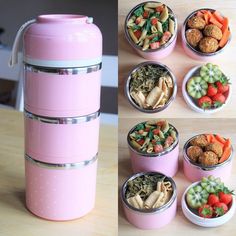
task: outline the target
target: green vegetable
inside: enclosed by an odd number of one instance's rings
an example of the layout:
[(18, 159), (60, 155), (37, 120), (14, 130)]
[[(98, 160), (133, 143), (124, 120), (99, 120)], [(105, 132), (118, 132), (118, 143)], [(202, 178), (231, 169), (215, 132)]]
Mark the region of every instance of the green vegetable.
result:
[(143, 14), (144, 10), (142, 6), (140, 7), (134, 11), (134, 15), (137, 17), (141, 16)]
[(163, 24), (162, 22), (162, 26), (163, 32), (169, 31), (168, 30), (169, 22), (167, 19)]
[(136, 130), (143, 130), (145, 128), (144, 124), (141, 123), (137, 125), (135, 129)]
[(131, 27), (133, 30), (138, 30), (142, 28), (142, 27), (138, 25), (135, 25)]

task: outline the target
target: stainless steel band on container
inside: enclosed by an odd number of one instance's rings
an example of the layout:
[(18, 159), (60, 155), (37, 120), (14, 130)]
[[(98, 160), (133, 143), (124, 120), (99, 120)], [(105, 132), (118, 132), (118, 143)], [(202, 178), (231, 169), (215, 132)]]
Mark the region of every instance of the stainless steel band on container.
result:
[(65, 163), (61, 164), (57, 163), (58, 164), (43, 162), (36, 160), (29, 156), (30, 155), (25, 154), (25, 160), (31, 162), (33, 164), (43, 168), (52, 169), (67, 170), (72, 169), (76, 169), (88, 166), (89, 165), (94, 163), (98, 158), (98, 152), (92, 159), (79, 162), (71, 163)]
[(101, 63), (93, 65), (80, 67), (69, 67), (61, 68), (47, 67), (39, 66), (28, 64), (24, 64), (24, 70), (29, 72), (40, 73), (45, 73), (63, 75), (75, 75), (80, 74), (78, 75), (85, 74), (95, 72), (101, 70), (102, 66), (102, 61)]
[(97, 111), (97, 112), (82, 116), (74, 117), (48, 117), (36, 115), (25, 110), (24, 113), (25, 117), (29, 118), (30, 119), (45, 123), (54, 124), (78, 124), (91, 121), (99, 117), (100, 115), (100, 111)]

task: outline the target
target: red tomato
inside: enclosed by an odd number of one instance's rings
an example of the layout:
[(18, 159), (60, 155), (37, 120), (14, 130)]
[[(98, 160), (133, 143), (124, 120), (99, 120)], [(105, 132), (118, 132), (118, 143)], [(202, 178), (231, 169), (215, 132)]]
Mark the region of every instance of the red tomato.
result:
[(142, 17), (147, 19), (149, 16), (149, 12), (148, 11), (144, 11), (143, 15), (144, 16)]
[(154, 25), (156, 25), (158, 21), (158, 19), (156, 18), (152, 18), (151, 20), (151, 24)]
[(144, 144), (145, 140), (141, 139), (137, 141), (138, 144), (142, 146)]
[(160, 14), (163, 10), (163, 6), (159, 6), (157, 7), (156, 8), (156, 12), (160, 12)]
[(160, 144), (158, 144), (154, 146), (154, 152), (157, 153), (164, 151), (163, 150), (163, 146)]
[(165, 42), (167, 42), (170, 38), (171, 37), (171, 33), (168, 31), (164, 32), (164, 33), (162, 37), (162, 40)]
[(154, 42), (150, 44), (151, 49), (156, 49), (160, 47), (160, 42)]
[(154, 135), (158, 135), (160, 131), (159, 129), (155, 129), (152, 131)]
[(138, 40), (141, 36), (142, 32), (141, 30), (138, 30), (134, 31), (134, 34)]

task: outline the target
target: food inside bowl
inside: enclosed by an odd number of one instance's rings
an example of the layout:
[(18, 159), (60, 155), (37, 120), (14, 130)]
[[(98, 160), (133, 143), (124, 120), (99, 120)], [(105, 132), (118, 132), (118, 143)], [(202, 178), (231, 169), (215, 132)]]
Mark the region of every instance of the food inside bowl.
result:
[(167, 6), (159, 2), (147, 2), (142, 4), (131, 13), (130, 17), (127, 22), (127, 30), (130, 37), (133, 42), (144, 51), (151, 49), (157, 49), (164, 45), (172, 38), (175, 33), (175, 28), (176, 28), (174, 16), (170, 11)]
[(125, 193), (125, 197), (128, 203), (133, 207), (137, 209), (155, 209), (160, 207), (166, 204), (171, 199), (173, 192), (173, 188), (171, 183), (165, 176), (158, 174), (144, 174), (128, 181), (127, 186), (126, 192)]
[(210, 166), (214, 166), (222, 163), (226, 161), (231, 155), (232, 150), (231, 149), (231, 143), (230, 139), (226, 139), (222, 137), (218, 134), (214, 135), (215, 134), (204, 134), (194, 137), (189, 143), (186, 152), (187, 156), (191, 162), (202, 165), (203, 166), (209, 167)]
[(222, 48), (226, 45), (229, 39), (230, 35), (229, 25), (229, 21), (227, 17), (223, 17), (218, 11), (212, 10), (199, 10), (192, 16), (188, 19), (186, 27), (186, 31), (185, 33), (187, 42), (195, 49), (201, 52), (206, 53), (213, 53)]
[(147, 153), (149, 154), (156, 153), (156, 154), (164, 152), (165, 150), (170, 148), (177, 140), (177, 133), (173, 126), (172, 126), (165, 120), (152, 120), (154, 121), (149, 121), (141, 123), (138, 124), (129, 135), (129, 141), (131, 146), (136, 150), (141, 153)]
[(210, 63), (206, 63), (208, 64), (201, 66), (188, 81), (186, 85), (186, 89), (188, 94), (192, 99), (193, 102), (199, 107), (203, 109), (215, 109), (220, 107), (225, 103), (229, 93), (230, 85), (229, 79), (225, 76), (218, 66)]
[(201, 217), (206, 218), (214, 218), (219, 217), (227, 213), (230, 208), (232, 203), (232, 199), (233, 191), (229, 190), (219, 178), (215, 178), (212, 176), (207, 177), (203, 177), (201, 181), (197, 184), (189, 189), (186, 195), (186, 201), (189, 208), (193, 213)]
[(129, 92), (131, 97), (136, 104), (141, 108), (148, 110), (152, 110), (163, 107), (169, 100), (173, 93), (174, 84), (169, 72), (163, 67), (159, 65), (153, 64), (146, 64), (148, 65), (143, 65), (131, 73), (131, 77), (129, 85)]

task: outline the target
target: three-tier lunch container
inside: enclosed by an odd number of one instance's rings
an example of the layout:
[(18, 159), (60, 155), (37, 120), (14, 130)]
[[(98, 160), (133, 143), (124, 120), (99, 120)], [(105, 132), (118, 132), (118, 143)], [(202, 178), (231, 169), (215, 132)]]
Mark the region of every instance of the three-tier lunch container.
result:
[(84, 216), (93, 209), (95, 202), (98, 142), (99, 136), (100, 97), (102, 54), (102, 36), (100, 31), (91, 17), (80, 15), (54, 14), (56, 15), (40, 15), (34, 20), (26, 22), (17, 33), (13, 49), (10, 65), (17, 63), (17, 51), (22, 33), (23, 35), (24, 79), (24, 111), (25, 133), (25, 165), (26, 187), (26, 206), (33, 214), (46, 219), (58, 221), (70, 220)]

